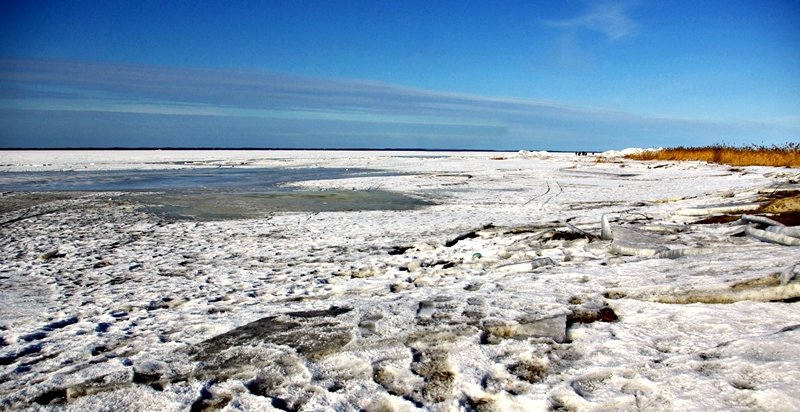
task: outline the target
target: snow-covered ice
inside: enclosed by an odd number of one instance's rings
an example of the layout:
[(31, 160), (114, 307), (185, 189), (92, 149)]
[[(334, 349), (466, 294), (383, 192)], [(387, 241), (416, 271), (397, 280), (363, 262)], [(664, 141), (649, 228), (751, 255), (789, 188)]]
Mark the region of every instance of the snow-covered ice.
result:
[[(302, 168), (315, 167), (381, 169), (402, 174), (300, 182), (293, 185), (304, 190), (389, 190), (435, 203), (417, 210), (326, 212), (277, 212), (266, 218), (216, 221), (175, 221), (158, 218), (120, 192), (2, 193), (0, 205), (0, 409), (17, 410), (420, 410), (697, 410), (800, 410), (800, 278), (800, 248), (758, 240), (795, 232), (756, 218), (724, 223), (695, 223), (718, 213), (751, 214), (777, 192), (796, 197), (800, 173), (792, 169), (713, 165), (696, 162), (645, 162), (541, 152), (486, 153), (255, 151), (0, 152), (0, 171), (166, 169), (229, 166)], [(609, 224), (601, 240), (603, 215)]]

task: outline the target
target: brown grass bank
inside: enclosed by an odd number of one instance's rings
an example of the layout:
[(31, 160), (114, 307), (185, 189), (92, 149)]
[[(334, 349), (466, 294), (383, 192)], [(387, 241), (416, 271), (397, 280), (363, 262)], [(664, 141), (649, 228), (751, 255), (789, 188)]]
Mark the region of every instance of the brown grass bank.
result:
[(718, 145), (702, 147), (679, 147), (648, 151), (625, 156), (627, 158), (637, 160), (680, 160), (703, 161), (725, 164), (735, 166), (757, 166), (800, 167), (800, 143), (790, 143), (783, 146), (775, 146), (769, 147), (759, 146), (737, 147)]

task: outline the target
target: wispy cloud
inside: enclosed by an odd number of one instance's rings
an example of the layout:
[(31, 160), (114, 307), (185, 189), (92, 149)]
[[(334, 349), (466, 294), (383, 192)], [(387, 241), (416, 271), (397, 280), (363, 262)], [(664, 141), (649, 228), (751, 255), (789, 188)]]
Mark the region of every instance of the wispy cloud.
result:
[(523, 148), (560, 150), (696, 143), (743, 138), (798, 135), (798, 130), (778, 125), (752, 124), (731, 124), (650, 117), (595, 108), (577, 107), (556, 102), (439, 92), (368, 81), (312, 78), (248, 70), (214, 69), (56, 61), (0, 60), (0, 146), (62, 146), (85, 145), (112, 146), (200, 146), (328, 147)]
[(545, 22), (549, 25), (558, 28), (569, 30), (583, 29), (598, 32), (602, 34), (610, 41), (616, 41), (627, 37), (631, 37), (636, 34), (638, 27), (637, 23), (628, 15), (631, 8), (631, 3), (615, 1), (595, 1), (590, 3), (587, 11), (582, 15), (567, 19), (561, 20), (552, 20)]

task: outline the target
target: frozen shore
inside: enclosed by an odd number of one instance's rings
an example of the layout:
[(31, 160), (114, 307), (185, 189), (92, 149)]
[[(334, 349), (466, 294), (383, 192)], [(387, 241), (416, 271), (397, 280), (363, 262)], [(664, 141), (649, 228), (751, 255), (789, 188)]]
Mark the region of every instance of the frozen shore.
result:
[[(414, 211), (282, 212), (258, 219), (218, 221), (169, 221), (149, 213), (120, 192), (2, 193), (0, 208), (0, 409), (107, 410), (487, 410), (800, 410), (800, 314), (800, 248), (762, 241), (746, 234), (744, 228), (767, 229), (757, 222), (696, 223), (712, 216), (754, 213), (779, 198), (785, 203), (800, 194), (800, 173), (795, 169), (662, 162), (650, 163), (549, 153), (275, 152), (17, 152), (0, 152), (0, 171), (167, 169), (206, 167), (316, 167), (381, 169), (403, 174), (300, 182), (294, 186), (309, 190), (388, 190), (434, 203)], [(613, 235), (601, 240), (601, 219), (605, 215)]]

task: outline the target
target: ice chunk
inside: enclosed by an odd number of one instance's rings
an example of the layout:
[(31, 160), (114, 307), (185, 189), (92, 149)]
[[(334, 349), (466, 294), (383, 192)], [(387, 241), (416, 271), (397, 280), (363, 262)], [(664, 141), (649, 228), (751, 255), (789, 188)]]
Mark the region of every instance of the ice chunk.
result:
[(687, 208), (681, 209), (676, 212), (677, 215), (686, 216), (696, 216), (717, 215), (721, 215), (742, 212), (753, 211), (758, 209), (763, 205), (760, 203), (749, 203), (745, 204), (736, 204), (691, 208)]
[(674, 249), (658, 252), (656, 257), (661, 258), (674, 259), (689, 256), (698, 256), (719, 253), (726, 253), (735, 251), (737, 249), (733, 247), (699, 247), (695, 248), (690, 248)]
[(784, 286), (788, 284), (795, 277), (797, 266), (797, 264), (796, 264), (789, 267), (781, 273), (780, 278), (780, 282), (782, 286)]
[(656, 256), (657, 254), (668, 251), (668, 248), (659, 244), (663, 241), (659, 238), (631, 229), (620, 227), (614, 228), (614, 239), (611, 245), (611, 252), (615, 254), (622, 255), (648, 257)]
[(800, 246), (800, 238), (789, 236), (779, 233), (774, 233), (776, 232), (762, 230), (750, 227), (746, 227), (744, 231), (747, 236), (754, 239), (765, 242), (774, 243), (787, 246)]
[(495, 318), (483, 320), (483, 329), (493, 337), (498, 338), (515, 338), (515, 339), (536, 337), (541, 338), (551, 338), (557, 342), (563, 342), (566, 338), (566, 329), (567, 317), (566, 313), (557, 313), (543, 316), (531, 315), (524, 316), (516, 320), (498, 319)]
[(546, 257), (543, 258), (536, 258), (529, 262), (515, 263), (508, 264), (502, 265), (496, 268), (504, 272), (526, 272), (542, 267), (556, 265), (552, 258)]
[(601, 239), (606, 240), (612, 240), (613, 238), (613, 234), (609, 223), (607, 218), (605, 214), (601, 216)]
[(743, 214), (740, 220), (746, 223), (757, 223), (762, 224), (768, 226), (784, 226), (783, 224), (772, 219), (762, 216)]
[(800, 238), (800, 227), (778, 226), (769, 226), (766, 230), (770, 232), (776, 233), (796, 238)]

